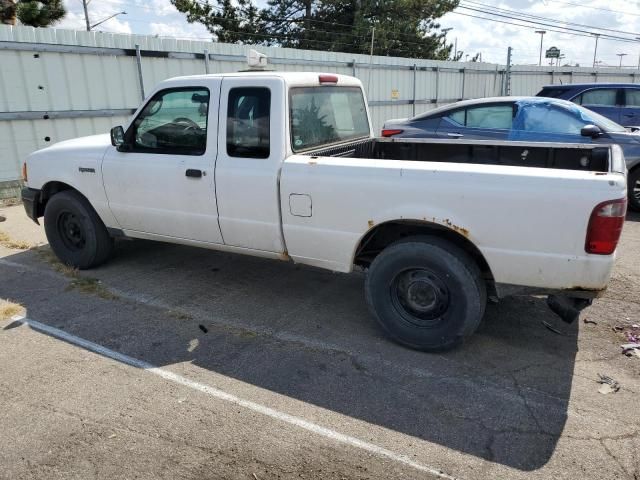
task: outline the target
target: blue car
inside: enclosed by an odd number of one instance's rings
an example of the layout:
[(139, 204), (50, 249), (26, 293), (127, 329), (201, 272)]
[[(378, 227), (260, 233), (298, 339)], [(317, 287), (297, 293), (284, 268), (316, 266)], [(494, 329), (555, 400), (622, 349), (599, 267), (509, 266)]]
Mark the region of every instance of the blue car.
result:
[(388, 137), (421, 138), (507, 140), (542, 142), (619, 144), (624, 152), (628, 170), (628, 199), (630, 208), (640, 212), (640, 133), (635, 133), (600, 115), (566, 100), (536, 97), (498, 97), (464, 101), (438, 108), (409, 119), (386, 121), (381, 136)]
[(598, 113), (624, 126), (640, 126), (640, 85), (626, 83), (584, 83), (582, 84), (554, 85), (544, 86), (537, 96), (542, 97), (548, 97), (568, 100)]

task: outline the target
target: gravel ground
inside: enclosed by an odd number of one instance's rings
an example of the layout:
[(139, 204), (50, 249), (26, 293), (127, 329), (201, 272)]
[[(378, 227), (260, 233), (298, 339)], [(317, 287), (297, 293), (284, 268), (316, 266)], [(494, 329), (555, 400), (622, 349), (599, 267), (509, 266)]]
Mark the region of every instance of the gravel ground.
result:
[[(27, 219), (20, 206), (0, 208), (0, 283), (0, 311), (14, 311), (6, 301), (23, 306), (32, 325), (0, 317), (0, 478), (77, 479), (357, 478), (566, 479), (640, 479), (640, 448), (638, 408), (640, 401), (640, 358), (621, 355), (624, 332), (640, 321), (640, 215), (628, 216), (616, 268), (608, 293), (584, 312), (580, 323), (565, 325), (537, 298), (511, 298), (490, 306), (478, 333), (459, 350), (439, 355), (414, 352), (387, 341), (368, 314), (364, 303), (361, 274), (344, 275), (273, 261), (145, 241), (119, 241), (115, 258), (100, 269), (79, 273), (59, 265), (49, 251), (42, 229)], [(599, 373), (614, 378), (622, 387), (616, 393), (600, 394)]]

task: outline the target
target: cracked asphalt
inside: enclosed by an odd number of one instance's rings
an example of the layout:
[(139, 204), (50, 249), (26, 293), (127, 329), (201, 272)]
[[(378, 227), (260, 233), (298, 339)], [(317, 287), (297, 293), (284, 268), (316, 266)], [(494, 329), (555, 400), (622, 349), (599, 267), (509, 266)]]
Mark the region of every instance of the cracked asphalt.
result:
[[(489, 306), (479, 332), (459, 350), (443, 354), (426, 354), (405, 349), (386, 340), (365, 308), (361, 274), (344, 275), (268, 260), (145, 241), (119, 241), (115, 258), (104, 267), (79, 274), (59, 267), (48, 248), (42, 229), (25, 218), (21, 206), (0, 208), (0, 231), (14, 242), (0, 242), (0, 298), (24, 305), (28, 318), (187, 380), (179, 384), (8, 318), (0, 322), (0, 479), (193, 479), (386, 478), (535, 479), (640, 479), (640, 358), (621, 355), (623, 333), (614, 329), (640, 323), (640, 215), (628, 216), (614, 275), (607, 293), (581, 315), (594, 323), (564, 324), (549, 311), (541, 298), (514, 297)], [(318, 433), (188, 386), (193, 382), (325, 429)], [(609, 395), (599, 394), (598, 373), (618, 380), (622, 389)], [(341, 441), (341, 434), (395, 454), (397, 458)], [(428, 469), (418, 471), (400, 457)], [(22, 241), (34, 247), (28, 250), (16, 248)], [(562, 334), (547, 329), (542, 322), (550, 324)]]

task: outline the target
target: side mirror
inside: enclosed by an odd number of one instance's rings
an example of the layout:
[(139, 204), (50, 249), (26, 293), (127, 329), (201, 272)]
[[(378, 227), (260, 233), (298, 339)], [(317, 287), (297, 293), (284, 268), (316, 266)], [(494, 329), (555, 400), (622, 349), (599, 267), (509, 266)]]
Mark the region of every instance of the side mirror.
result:
[(581, 130), (581, 134), (582, 136), (594, 138), (597, 137), (603, 133), (601, 129), (597, 126), (592, 124), (588, 124), (590, 125), (585, 125)]
[(124, 130), (122, 126), (117, 126), (112, 128), (110, 132), (111, 140), (111, 144), (116, 147), (119, 147), (125, 144), (125, 134)]

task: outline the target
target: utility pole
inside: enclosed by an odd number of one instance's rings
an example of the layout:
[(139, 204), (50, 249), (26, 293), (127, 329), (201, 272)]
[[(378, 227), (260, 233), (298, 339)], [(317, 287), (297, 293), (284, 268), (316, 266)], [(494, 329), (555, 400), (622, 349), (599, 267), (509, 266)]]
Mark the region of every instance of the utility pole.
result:
[(370, 89), (372, 73), (372, 59), (374, 50), (375, 30), (375, 26), (373, 26), (371, 36), (370, 57), (369, 70), (368, 74), (367, 89), (367, 95), (371, 94), (370, 93)]
[(82, 0), (83, 9), (85, 18), (86, 28), (87, 31), (90, 31), (97, 26), (119, 15), (126, 14), (125, 11), (118, 12), (92, 25), (89, 18), (88, 10), (88, 6), (91, 0)]
[(591, 33), (591, 35), (595, 36), (595, 44), (594, 53), (593, 68), (595, 68), (597, 64), (596, 59), (597, 53), (598, 41), (600, 34), (598, 33)]
[(622, 63), (623, 57), (627, 55), (626, 53), (617, 53), (619, 54), (615, 54), (620, 57), (619, 68), (622, 68)]
[(540, 39), (540, 45), (539, 62), (539, 66), (541, 66), (542, 53), (543, 49), (543, 38), (545, 33), (546, 35), (546, 31), (542, 30), (536, 30), (535, 33), (540, 34), (541, 38)]
[(84, 13), (86, 26), (86, 30), (89, 31), (91, 30), (91, 26), (88, 13), (88, 4), (90, 0), (82, 0), (82, 2)]
[(511, 93), (511, 69), (512, 53), (513, 49), (509, 45), (508, 50), (506, 67), (505, 76), (506, 76), (504, 84), (504, 95), (509, 96)]

